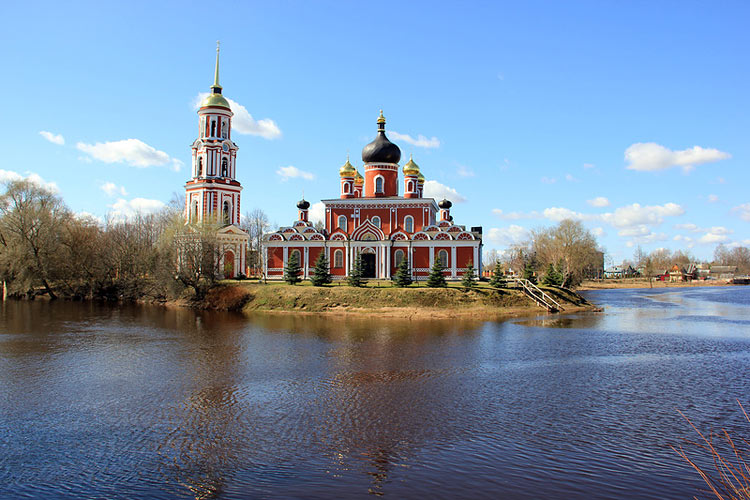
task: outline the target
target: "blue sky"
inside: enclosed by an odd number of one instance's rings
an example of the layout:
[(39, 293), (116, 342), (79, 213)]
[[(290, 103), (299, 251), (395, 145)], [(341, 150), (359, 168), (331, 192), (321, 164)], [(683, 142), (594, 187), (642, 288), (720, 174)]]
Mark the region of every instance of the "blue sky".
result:
[(243, 212), (260, 206), (276, 224), (288, 225), (296, 215), (295, 202), (303, 195), (312, 202), (338, 196), (338, 169), (349, 153), (361, 171), (360, 149), (375, 136), (377, 112), (383, 108), (392, 140), (401, 146), (404, 160), (412, 153), (435, 195), (449, 194), (457, 223), (484, 227), (486, 249), (503, 249), (526, 236), (527, 230), (550, 225), (565, 217), (579, 218), (592, 230), (615, 263), (632, 256), (633, 247), (687, 249), (700, 258), (710, 258), (717, 243), (750, 245), (750, 114), (749, 3), (745, 2), (286, 2), (155, 3), (17, 2), (6, 5), (0, 38), (4, 71), (4, 107), (0, 130), (9, 140), (0, 174), (4, 179), (29, 176), (55, 186), (73, 210), (102, 216), (156, 208), (181, 190), (189, 175), (190, 145), (197, 135), (196, 97), (212, 83), (216, 39), (221, 41), (221, 81), (225, 95), (245, 109), (236, 109), (234, 140), (239, 146), (238, 178), (243, 185)]

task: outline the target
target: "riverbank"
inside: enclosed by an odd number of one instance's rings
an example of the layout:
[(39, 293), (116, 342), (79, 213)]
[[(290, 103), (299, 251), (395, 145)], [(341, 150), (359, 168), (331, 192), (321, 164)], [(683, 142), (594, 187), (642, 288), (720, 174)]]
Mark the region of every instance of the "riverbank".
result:
[[(183, 304), (206, 309), (240, 311), (245, 314), (268, 313), (276, 314), (373, 315), (414, 319), (427, 319), (473, 318), (488, 320), (542, 314), (546, 312), (520, 291), (514, 289), (498, 290), (483, 285), (471, 290), (467, 290), (457, 286), (436, 289), (421, 287), (395, 288), (377, 283), (361, 288), (338, 285), (315, 287), (305, 284), (293, 286), (281, 283), (268, 284), (233, 282), (220, 285), (211, 290), (203, 301)], [(584, 298), (574, 292), (553, 288), (544, 288), (569, 312), (595, 310), (596, 306), (587, 302)]]
[(731, 284), (721, 280), (696, 280), (689, 282), (669, 282), (653, 280), (650, 284), (646, 278), (625, 278), (621, 279), (609, 279), (598, 281), (584, 281), (578, 289), (582, 291), (589, 290), (612, 289), (662, 288), (678, 288), (701, 287), (730, 286)]

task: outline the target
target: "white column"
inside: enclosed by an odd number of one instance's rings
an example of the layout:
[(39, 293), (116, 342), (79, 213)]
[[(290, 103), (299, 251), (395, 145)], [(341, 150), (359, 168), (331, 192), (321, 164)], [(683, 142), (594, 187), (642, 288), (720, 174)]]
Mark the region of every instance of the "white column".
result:
[(304, 253), (304, 277), (306, 280), (309, 276), (309, 249), (310, 248), (306, 247), (303, 249)]
[(474, 246), (473, 249), (473, 260), (472, 264), (475, 270), (479, 267), (477, 263), (478, 261), (478, 246)]
[(344, 254), (345, 260), (344, 264), (345, 272), (345, 276), (348, 277), (349, 273), (351, 258), (350, 254), (352, 251), (351, 245), (348, 245), (350, 246), (344, 248)]
[(392, 253), (390, 248), (386, 247), (386, 279), (390, 279), (391, 277), (391, 267), (392, 269), (391, 262), (391, 253)]
[(456, 278), (456, 248), (454, 245), (451, 249), (451, 274), (452, 278)]
[(431, 269), (434, 263), (434, 248), (435, 247), (431, 246), (429, 248), (429, 268)]
[(283, 263), (282, 268), (285, 267), (286, 267), (288, 259), (288, 247), (285, 246), (283, 249)]

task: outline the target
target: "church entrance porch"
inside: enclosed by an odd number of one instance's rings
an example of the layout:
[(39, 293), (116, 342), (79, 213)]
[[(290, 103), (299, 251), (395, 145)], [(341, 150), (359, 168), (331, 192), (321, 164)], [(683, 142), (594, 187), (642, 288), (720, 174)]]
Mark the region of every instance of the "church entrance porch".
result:
[(362, 259), (362, 272), (364, 278), (376, 278), (376, 255), (372, 253), (361, 253)]

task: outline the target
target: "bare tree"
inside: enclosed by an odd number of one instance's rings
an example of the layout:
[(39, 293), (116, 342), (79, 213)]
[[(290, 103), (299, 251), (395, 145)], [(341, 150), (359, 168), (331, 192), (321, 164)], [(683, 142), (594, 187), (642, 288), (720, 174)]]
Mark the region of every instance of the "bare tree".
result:
[(583, 225), (580, 221), (565, 219), (552, 228), (532, 231), (532, 248), (537, 260), (538, 270), (546, 269), (551, 264), (558, 267), (562, 272), (564, 277), (563, 286), (574, 286), (579, 284), (584, 277), (585, 270), (595, 264), (599, 255), (596, 239)]
[(251, 211), (246, 213), (243, 219), (243, 228), (250, 236), (250, 250), (248, 258), (249, 263), (252, 268), (259, 270), (263, 268), (263, 257), (261, 249), (264, 236), (269, 233), (270, 225), (267, 214), (261, 208), (256, 208)]
[(0, 239), (3, 245), (2, 257), (7, 274), (15, 280), (17, 284), (32, 287), (40, 284), (51, 298), (57, 298), (52, 285), (59, 271), (62, 258), (60, 235), (61, 228), (70, 220), (71, 214), (59, 196), (49, 190), (27, 180), (12, 181), (7, 184), (6, 191), (0, 198)]

